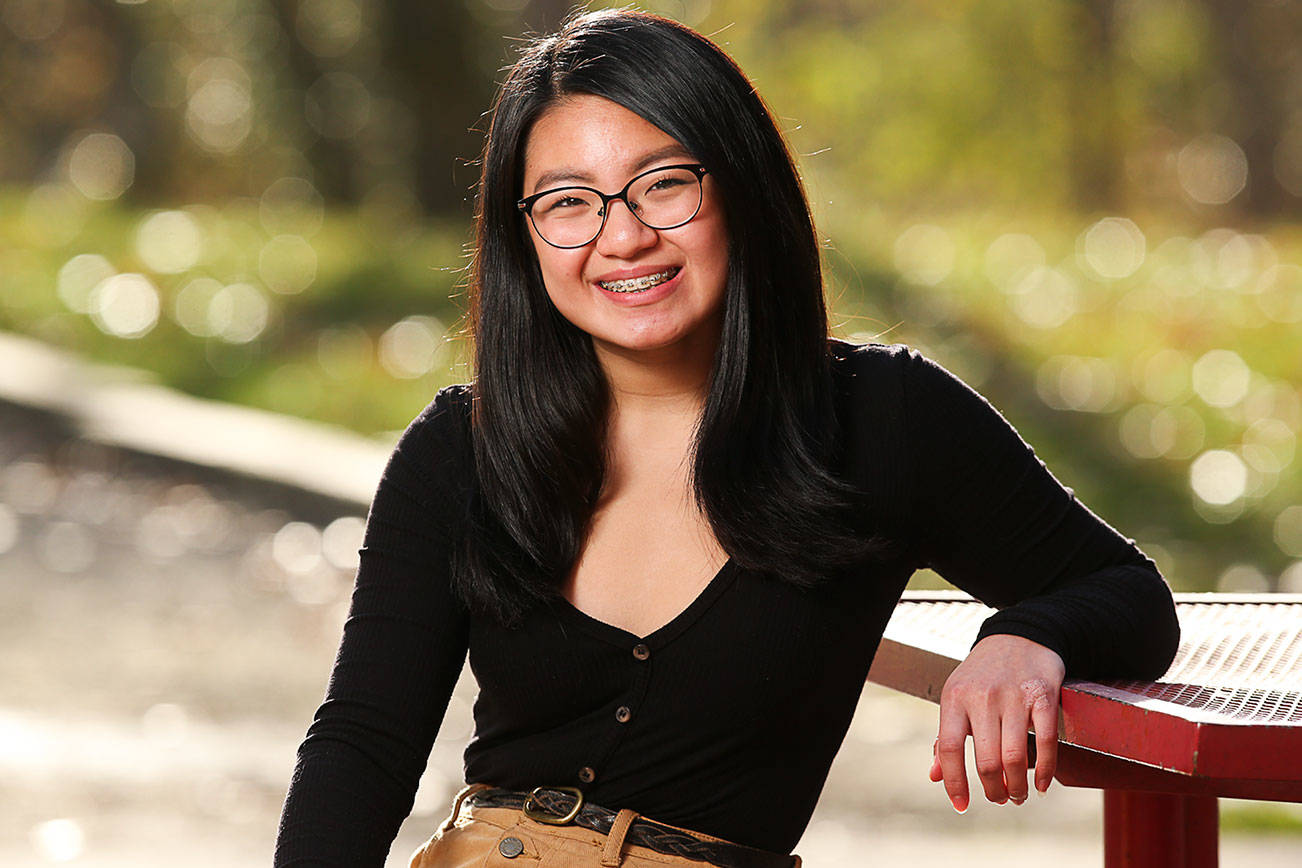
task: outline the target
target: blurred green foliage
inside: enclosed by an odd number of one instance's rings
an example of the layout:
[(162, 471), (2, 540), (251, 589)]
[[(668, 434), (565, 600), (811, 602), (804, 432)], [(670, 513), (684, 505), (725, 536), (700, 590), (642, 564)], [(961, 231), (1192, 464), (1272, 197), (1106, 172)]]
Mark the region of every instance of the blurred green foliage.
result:
[[(666, 0), (644, 4), (710, 34), (735, 56), (774, 110), (796, 153), (825, 246), (828, 290), (840, 335), (912, 343), (956, 371), (1002, 409), (1055, 472), (1101, 515), (1138, 539), (1182, 589), (1302, 590), (1302, 392), (1302, 102), (1299, 4), (1221, 0)], [(389, 434), (405, 425), (440, 385), (472, 376), (457, 335), (481, 117), (519, 33), (553, 27), (569, 6), (556, 0), (319, 0), (113, 3), (106, 0), (0, 0), (0, 325), (111, 363), (130, 365), (188, 392)]]
[(1263, 835), (1302, 835), (1302, 809), (1294, 804), (1269, 803), (1238, 801), (1223, 802), (1219, 820), (1221, 830), (1228, 833)]

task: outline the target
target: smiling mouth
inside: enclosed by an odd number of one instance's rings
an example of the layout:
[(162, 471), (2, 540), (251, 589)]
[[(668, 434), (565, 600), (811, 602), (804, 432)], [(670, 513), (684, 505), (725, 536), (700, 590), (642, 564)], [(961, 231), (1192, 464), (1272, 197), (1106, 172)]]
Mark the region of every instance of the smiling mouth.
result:
[(635, 293), (644, 291), (667, 281), (676, 276), (682, 268), (675, 266), (659, 272), (625, 280), (605, 281), (596, 281), (603, 290), (619, 293)]

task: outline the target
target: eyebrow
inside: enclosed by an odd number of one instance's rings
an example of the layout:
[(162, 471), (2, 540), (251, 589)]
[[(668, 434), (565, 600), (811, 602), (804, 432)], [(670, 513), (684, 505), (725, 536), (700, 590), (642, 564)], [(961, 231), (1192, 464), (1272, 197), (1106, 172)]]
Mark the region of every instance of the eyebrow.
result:
[[(585, 184), (594, 184), (595, 180), (592, 175), (577, 169), (569, 168), (559, 168), (545, 172), (537, 178), (533, 187), (534, 193), (557, 186), (561, 182), (581, 182)], [(682, 145), (675, 143), (647, 153), (632, 167), (631, 177), (640, 173), (654, 163), (671, 157), (692, 159), (691, 154)]]

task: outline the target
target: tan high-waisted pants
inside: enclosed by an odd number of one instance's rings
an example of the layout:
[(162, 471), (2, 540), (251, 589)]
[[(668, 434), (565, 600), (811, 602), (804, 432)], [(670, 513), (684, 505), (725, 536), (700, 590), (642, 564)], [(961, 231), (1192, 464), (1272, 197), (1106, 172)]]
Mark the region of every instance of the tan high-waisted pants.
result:
[[(709, 868), (710, 863), (668, 854), (625, 842), (624, 838), (629, 826), (639, 815), (628, 809), (620, 811), (609, 835), (574, 825), (559, 826), (543, 824), (528, 818), (519, 809), (471, 807), (462, 812), (462, 802), (475, 788), (468, 787), (458, 794), (450, 814), (435, 834), (413, 854), (409, 868), (564, 868), (662, 868), (666, 866), (695, 866)], [(722, 840), (693, 831), (695, 836), (708, 840)], [(799, 858), (795, 857), (795, 868), (800, 866)]]

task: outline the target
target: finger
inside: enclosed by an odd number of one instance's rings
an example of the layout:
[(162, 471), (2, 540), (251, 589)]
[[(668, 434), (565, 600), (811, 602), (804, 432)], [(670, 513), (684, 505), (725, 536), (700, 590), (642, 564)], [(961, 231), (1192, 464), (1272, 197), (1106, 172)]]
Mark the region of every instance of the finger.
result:
[(992, 802), (1003, 804), (1008, 800), (1008, 792), (1004, 780), (1004, 770), (1002, 758), (1002, 738), (1000, 722), (1000, 716), (991, 711), (973, 716), (972, 722), (973, 744), (975, 766), (987, 799)]
[(1027, 773), (1028, 760), (1027, 755), (1027, 735), (1030, 710), (1018, 704), (1006, 709), (1001, 722), (1002, 740), (1001, 754), (1004, 778), (1008, 799), (1019, 805), (1025, 802), (1028, 794)]
[(933, 740), (933, 761), (929, 771), (929, 779), (933, 782), (938, 782), (942, 780), (943, 774), (937, 748), (938, 743), (938, 739)]
[(969, 794), (965, 763), (965, 747), (967, 737), (970, 731), (968, 718), (965, 712), (956, 708), (952, 702), (942, 701), (939, 732), (937, 742), (937, 755), (946, 792), (955, 810), (961, 813), (969, 806)]
[(1040, 793), (1047, 792), (1056, 770), (1058, 739), (1058, 691), (1044, 681), (1028, 684), (1023, 690), (1030, 703), (1032, 724), (1035, 732), (1036, 753), (1035, 768), (1035, 786)]

